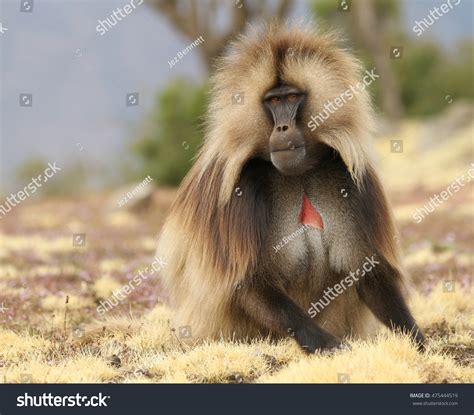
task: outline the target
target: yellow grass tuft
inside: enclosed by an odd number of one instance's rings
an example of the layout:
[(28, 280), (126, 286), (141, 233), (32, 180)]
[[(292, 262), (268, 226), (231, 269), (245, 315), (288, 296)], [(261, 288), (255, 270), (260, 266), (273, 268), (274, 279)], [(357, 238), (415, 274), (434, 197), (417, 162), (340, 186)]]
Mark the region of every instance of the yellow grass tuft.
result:
[[(41, 300), (41, 305), (43, 309), (53, 311), (66, 309), (66, 296), (58, 296), (52, 295), (46, 297)], [(69, 296), (68, 310), (78, 310), (85, 307), (89, 307), (94, 305), (92, 299), (73, 295)]]
[(471, 290), (464, 290), (454, 284), (454, 292), (446, 291), (444, 288), (443, 283), (439, 283), (428, 296), (417, 293), (411, 298), (411, 304), (414, 314), (418, 320), (422, 327), (427, 327), (445, 322), (454, 328), (456, 327), (460, 330), (474, 330), (474, 296)]
[(348, 352), (340, 352), (330, 356), (318, 354), (304, 358), (290, 365), (275, 375), (262, 378), (260, 382), (285, 383), (289, 382), (316, 383), (389, 383), (464, 382), (472, 381), (472, 370), (459, 367), (449, 358), (436, 353), (429, 349), (423, 354), (419, 353), (409, 339), (392, 333), (385, 332), (372, 341), (366, 341), (350, 342), (352, 350)]
[(67, 358), (59, 362), (53, 360), (49, 361), (42, 359), (33, 359), (27, 362), (22, 362), (6, 371), (4, 375), (5, 380), (9, 383), (18, 383), (22, 382), (35, 383), (100, 383), (109, 382), (115, 378), (120, 372), (108, 364), (101, 358), (88, 355), (80, 355), (71, 358)]
[(114, 291), (119, 289), (123, 286), (119, 282), (110, 276), (106, 275), (99, 278), (94, 281), (92, 288), (94, 295), (98, 298), (103, 299), (107, 299), (112, 295)]
[(27, 355), (36, 354), (48, 349), (51, 345), (51, 342), (41, 337), (35, 336), (25, 333), (20, 335), (10, 330), (0, 329), (0, 359), (10, 361), (20, 360), (24, 359)]
[(122, 271), (124, 267), (125, 263), (122, 259), (118, 258), (107, 258), (109, 259), (102, 260), (99, 265), (99, 268), (101, 272), (106, 273), (110, 273), (116, 271)]
[(116, 211), (109, 213), (106, 217), (106, 221), (107, 225), (114, 227), (131, 226), (135, 225), (138, 222), (135, 216), (127, 211)]

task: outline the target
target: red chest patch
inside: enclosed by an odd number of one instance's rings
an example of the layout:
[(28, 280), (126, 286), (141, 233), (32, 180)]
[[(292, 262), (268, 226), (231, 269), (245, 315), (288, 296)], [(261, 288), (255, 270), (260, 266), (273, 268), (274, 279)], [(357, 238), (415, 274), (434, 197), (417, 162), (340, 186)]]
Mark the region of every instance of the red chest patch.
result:
[(317, 229), (324, 229), (324, 225), (323, 220), (320, 214), (312, 204), (304, 192), (303, 194), (302, 205), (301, 210), (299, 216), (299, 222), (302, 224), (309, 225)]

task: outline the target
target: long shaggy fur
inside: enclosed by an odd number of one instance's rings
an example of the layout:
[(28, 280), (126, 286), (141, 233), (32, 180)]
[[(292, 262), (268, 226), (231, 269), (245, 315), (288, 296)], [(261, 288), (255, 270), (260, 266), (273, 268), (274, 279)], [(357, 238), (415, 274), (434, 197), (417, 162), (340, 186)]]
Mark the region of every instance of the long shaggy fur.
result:
[[(273, 127), (262, 106), (262, 95), (278, 83), (291, 84), (306, 92), (308, 97), (302, 116), (305, 136), (326, 144), (340, 157), (357, 198), (361, 224), (357, 231), (366, 254), (376, 253), (395, 269), (397, 278), (403, 276), (394, 239), (395, 233), (389, 206), (371, 160), (368, 144), (373, 124), (370, 100), (367, 91), (361, 91), (334, 113), (313, 133), (306, 125), (311, 116), (319, 113), (325, 104), (362, 80), (362, 68), (358, 60), (338, 46), (338, 38), (332, 34), (324, 34), (303, 28), (285, 28), (275, 25), (246, 37), (242, 36), (231, 46), (227, 55), (220, 60), (212, 82), (211, 101), (208, 112), (205, 140), (194, 165), (183, 181), (161, 235), (158, 251), (167, 264), (162, 273), (173, 305), (177, 310), (175, 326), (191, 326), (193, 340), (208, 337), (246, 337), (260, 333), (258, 325), (246, 316), (238, 313), (233, 304), (235, 291), (258, 274), (266, 262), (270, 219), (267, 178), (271, 172), (255, 160), (268, 150), (268, 139)], [(332, 271), (342, 274), (360, 266), (363, 255), (348, 261), (329, 250)], [(308, 306), (306, 294), (296, 288), (288, 287), (287, 292), (305, 311)], [(358, 322), (353, 321), (340, 328), (333, 326), (338, 335), (363, 333), (353, 328)], [(364, 320), (368, 311), (361, 306), (359, 310), (344, 310), (344, 315), (352, 313)], [(243, 105), (233, 103), (232, 96), (237, 93), (243, 98)], [(349, 246), (338, 253), (343, 257), (350, 250)], [(337, 315), (337, 303), (343, 301), (339, 298), (333, 308)]]

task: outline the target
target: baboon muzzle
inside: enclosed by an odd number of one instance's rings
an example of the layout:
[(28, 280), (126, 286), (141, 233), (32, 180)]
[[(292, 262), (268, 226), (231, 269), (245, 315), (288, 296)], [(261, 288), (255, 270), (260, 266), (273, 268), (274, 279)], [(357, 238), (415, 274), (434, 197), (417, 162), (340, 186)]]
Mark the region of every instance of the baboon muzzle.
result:
[(304, 99), (304, 94), (299, 90), (293, 87), (285, 85), (281, 85), (269, 91), (265, 96), (265, 106), (271, 113), (274, 123), (274, 128), (270, 137), (269, 142), (270, 157), (272, 162), (277, 169), (284, 174), (291, 175), (300, 173), (304, 170), (303, 166), (306, 154), (305, 140), (302, 132), (298, 126), (296, 121), (299, 108)]
[(302, 171), (301, 165), (305, 159), (306, 151), (305, 141), (302, 133), (296, 126), (292, 126), (287, 124), (283, 124), (275, 127), (270, 137), (270, 157), (273, 164), (277, 169), (283, 173), (288, 175), (297, 174)]

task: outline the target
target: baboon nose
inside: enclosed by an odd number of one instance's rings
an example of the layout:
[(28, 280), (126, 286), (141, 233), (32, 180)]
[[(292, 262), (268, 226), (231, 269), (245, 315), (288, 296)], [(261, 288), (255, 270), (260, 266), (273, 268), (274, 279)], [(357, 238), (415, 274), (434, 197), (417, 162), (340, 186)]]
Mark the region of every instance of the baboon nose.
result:
[(289, 128), (289, 126), (285, 124), (286, 125), (280, 125), (276, 127), (276, 131), (281, 132), (286, 132)]

